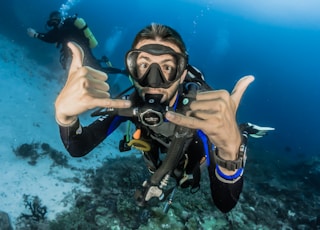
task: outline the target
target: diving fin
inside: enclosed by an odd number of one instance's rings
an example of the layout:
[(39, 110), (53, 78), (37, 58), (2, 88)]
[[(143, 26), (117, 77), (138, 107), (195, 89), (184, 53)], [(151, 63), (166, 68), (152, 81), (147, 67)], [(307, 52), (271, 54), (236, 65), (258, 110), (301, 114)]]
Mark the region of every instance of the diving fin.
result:
[[(276, 129), (275, 128), (269, 127), (262, 127), (251, 123), (247, 123), (248, 129), (251, 130), (248, 133), (251, 137), (256, 138), (260, 138), (267, 134), (268, 131), (272, 131)], [(247, 129), (247, 128), (245, 129), (246, 131)]]

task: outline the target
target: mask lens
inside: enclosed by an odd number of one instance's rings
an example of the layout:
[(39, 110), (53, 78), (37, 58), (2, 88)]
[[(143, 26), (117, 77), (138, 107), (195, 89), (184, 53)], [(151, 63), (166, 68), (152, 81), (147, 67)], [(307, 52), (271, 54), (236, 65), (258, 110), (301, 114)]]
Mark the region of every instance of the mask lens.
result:
[(152, 65), (153, 64), (157, 64), (158, 67), (159, 65), (159, 70), (160, 70), (167, 81), (171, 81), (174, 80), (177, 74), (177, 60), (175, 56), (170, 54), (166, 54), (160, 55), (159, 56), (161, 60), (160, 63), (154, 62), (152, 62), (152, 55), (148, 54), (144, 52), (141, 52), (138, 56), (136, 62), (137, 74), (137, 78), (143, 78), (143, 77), (150, 69)]

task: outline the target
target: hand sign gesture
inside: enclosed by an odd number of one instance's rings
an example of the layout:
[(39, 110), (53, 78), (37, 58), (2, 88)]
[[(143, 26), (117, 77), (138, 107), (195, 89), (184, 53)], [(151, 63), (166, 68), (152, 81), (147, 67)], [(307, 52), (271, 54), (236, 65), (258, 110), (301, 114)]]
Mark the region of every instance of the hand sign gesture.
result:
[(68, 46), (71, 50), (73, 56), (68, 76), (68, 78), (64, 87), (58, 96), (55, 103), (56, 115), (56, 119), (59, 124), (67, 126), (70, 125), (76, 121), (78, 115), (90, 109), (101, 107), (126, 108), (131, 106), (130, 101), (118, 99), (111, 99), (108, 92), (110, 88), (106, 81), (109, 77), (103, 72), (99, 71), (87, 66), (83, 66), (84, 53), (81, 47), (75, 43), (68, 42)]
[(219, 150), (219, 155), (226, 160), (235, 160), (239, 151), (239, 147), (241, 143), (241, 137), (237, 122), (236, 121), (236, 112), (243, 94), (250, 83), (254, 80), (254, 76), (245, 76), (238, 81), (231, 94), (230, 94), (225, 90), (217, 90), (200, 93), (197, 93), (196, 100), (191, 103), (190, 107), (191, 111), (190, 116), (184, 116), (180, 114), (169, 112), (166, 114), (166, 118), (172, 123), (194, 129), (200, 129), (207, 135), (209, 139)]

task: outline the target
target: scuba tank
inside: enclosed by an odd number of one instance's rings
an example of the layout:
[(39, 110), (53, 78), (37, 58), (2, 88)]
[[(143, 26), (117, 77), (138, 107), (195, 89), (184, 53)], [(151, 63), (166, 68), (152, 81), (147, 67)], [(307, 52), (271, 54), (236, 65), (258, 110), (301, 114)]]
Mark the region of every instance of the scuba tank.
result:
[(87, 25), (83, 18), (79, 18), (77, 17), (74, 22), (74, 24), (78, 29), (82, 30), (86, 38), (88, 38), (89, 42), (90, 49), (91, 48), (95, 48), (98, 44), (98, 42), (90, 29)]

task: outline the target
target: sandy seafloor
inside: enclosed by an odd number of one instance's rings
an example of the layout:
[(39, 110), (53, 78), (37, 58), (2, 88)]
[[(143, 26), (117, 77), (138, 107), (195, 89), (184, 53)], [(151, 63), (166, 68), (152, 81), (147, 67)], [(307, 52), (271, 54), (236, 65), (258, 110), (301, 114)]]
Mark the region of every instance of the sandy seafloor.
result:
[[(1, 110), (0, 117), (1, 122), (0, 127), (1, 138), (0, 139), (0, 160), (1, 164), (0, 171), (0, 210), (6, 211), (10, 216), (13, 222), (25, 209), (23, 203), (23, 194), (27, 194), (33, 196), (37, 195), (42, 199), (44, 204), (49, 207), (47, 215), (49, 219), (54, 218), (56, 214), (64, 210), (68, 210), (71, 204), (68, 199), (69, 194), (71, 196), (73, 190), (80, 190), (85, 188), (79, 187), (79, 183), (68, 183), (62, 182), (62, 179), (75, 177), (81, 178), (81, 170), (68, 169), (61, 167), (52, 167), (53, 161), (47, 156), (40, 157), (34, 166), (30, 165), (26, 159), (20, 158), (15, 155), (13, 150), (22, 144), (43, 143), (47, 143), (53, 148), (64, 153), (67, 156), (59, 136), (59, 131), (54, 118), (54, 101), (60, 90), (63, 86), (66, 73), (59, 69), (54, 72), (27, 58), (26, 49), (18, 45), (4, 37), (0, 35), (0, 106)], [(69, 164), (77, 168), (82, 169), (95, 168), (101, 166), (101, 163), (106, 156), (112, 157), (112, 153), (106, 154), (101, 154), (98, 147), (98, 150), (91, 153), (89, 157), (85, 157), (80, 159), (73, 159), (69, 158)], [(108, 144), (108, 149), (117, 147), (118, 143), (116, 135), (111, 135)], [(86, 122), (86, 116), (81, 120)]]

